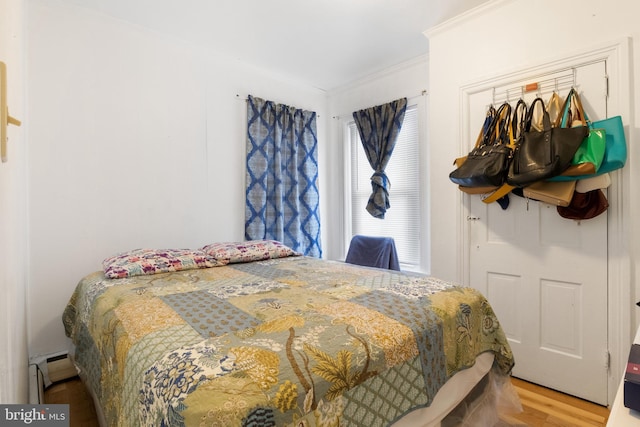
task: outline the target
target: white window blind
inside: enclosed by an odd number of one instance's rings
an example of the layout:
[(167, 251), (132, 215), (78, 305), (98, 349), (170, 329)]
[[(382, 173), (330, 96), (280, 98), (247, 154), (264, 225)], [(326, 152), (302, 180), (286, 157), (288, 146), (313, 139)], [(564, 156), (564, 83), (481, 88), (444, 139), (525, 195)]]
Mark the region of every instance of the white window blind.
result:
[[(401, 130), (389, 163), (385, 171), (391, 184), (389, 192), (390, 206), (382, 220), (372, 217), (365, 209), (372, 191), (370, 179), (374, 171), (369, 164), (362, 146), (355, 122), (350, 122), (348, 126), (351, 154), (351, 233), (372, 236), (394, 237), (400, 263), (406, 268), (418, 267), (420, 263), (420, 228), (419, 143), (418, 109), (415, 105), (407, 108)], [(348, 243), (352, 236), (347, 236)]]

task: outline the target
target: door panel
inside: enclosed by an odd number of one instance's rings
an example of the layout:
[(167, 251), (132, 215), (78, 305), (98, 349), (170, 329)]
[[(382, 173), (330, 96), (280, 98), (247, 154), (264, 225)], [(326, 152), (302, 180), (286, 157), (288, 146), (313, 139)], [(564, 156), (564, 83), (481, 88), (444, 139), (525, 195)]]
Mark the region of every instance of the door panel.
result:
[[(485, 294), (494, 308), (511, 344), (515, 358), (514, 376), (602, 404), (607, 404), (607, 212), (591, 220), (576, 221), (560, 218), (555, 206), (511, 195), (509, 207), (504, 211), (497, 203), (484, 204), (478, 196), (469, 196), (469, 280), (471, 285)], [(575, 69), (575, 82), (588, 115), (594, 120), (606, 117), (606, 96), (603, 86), (606, 65), (604, 61)], [(469, 99), (470, 129), (479, 129), (492, 96), (492, 90), (475, 94)], [(538, 95), (548, 101), (551, 91), (524, 95), (528, 104)], [(567, 88), (557, 90), (563, 99), (568, 92)]]

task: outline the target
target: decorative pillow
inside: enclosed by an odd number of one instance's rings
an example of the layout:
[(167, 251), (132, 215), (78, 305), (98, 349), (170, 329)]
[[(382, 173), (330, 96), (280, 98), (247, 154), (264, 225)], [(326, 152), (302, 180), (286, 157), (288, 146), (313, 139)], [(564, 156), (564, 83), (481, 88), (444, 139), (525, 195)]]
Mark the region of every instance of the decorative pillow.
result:
[(301, 255), (285, 245), (275, 240), (253, 240), (242, 242), (230, 242), (216, 243), (205, 246), (202, 249), (206, 254), (214, 258), (219, 262), (232, 263), (239, 263), (255, 261)]
[(208, 268), (225, 264), (218, 261), (200, 250), (180, 249), (169, 249), (165, 250), (157, 249), (137, 249), (128, 252), (122, 253), (106, 259), (103, 261), (104, 273), (106, 277), (111, 279), (153, 274), (200, 268)]

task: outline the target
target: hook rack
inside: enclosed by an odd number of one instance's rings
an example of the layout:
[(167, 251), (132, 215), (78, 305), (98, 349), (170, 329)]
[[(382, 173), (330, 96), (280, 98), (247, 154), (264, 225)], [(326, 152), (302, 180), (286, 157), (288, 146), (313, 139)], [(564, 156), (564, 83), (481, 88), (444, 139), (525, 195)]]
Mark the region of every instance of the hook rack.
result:
[(554, 91), (558, 92), (563, 89), (567, 89), (576, 86), (576, 68), (567, 68), (560, 73), (554, 72), (550, 77), (532, 82), (530, 80), (543, 77), (546, 75), (536, 76), (531, 79), (526, 79), (527, 83), (522, 80), (498, 87), (493, 87), (493, 91), (492, 95), (493, 101), (493, 105), (499, 105), (505, 101), (510, 102), (514, 100), (512, 95), (517, 94), (521, 97), (526, 93), (536, 91), (536, 96), (540, 96), (546, 93)]
[(19, 127), (22, 123), (17, 119), (9, 115), (7, 103), (7, 75), (6, 64), (0, 60), (0, 155), (2, 162), (7, 162), (7, 151), (6, 147), (7, 139), (7, 126), (11, 124)]

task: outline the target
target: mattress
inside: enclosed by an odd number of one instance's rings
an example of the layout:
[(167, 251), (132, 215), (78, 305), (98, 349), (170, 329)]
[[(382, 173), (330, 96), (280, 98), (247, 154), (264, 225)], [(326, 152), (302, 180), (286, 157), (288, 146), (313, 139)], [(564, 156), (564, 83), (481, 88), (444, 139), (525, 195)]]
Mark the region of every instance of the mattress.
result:
[[(468, 388), (487, 371), (507, 378), (514, 362), (506, 337), (487, 300), (477, 291), (424, 275), (371, 268), (298, 256), (213, 267), (108, 280), (102, 271), (85, 276), (78, 284), (63, 314), (64, 327), (75, 348), (74, 361), (93, 395), (105, 426), (165, 425), (295, 426), (348, 425), (360, 426), (415, 425), (411, 417), (418, 417), (426, 425), (437, 421), (468, 393)], [(477, 378), (458, 391), (439, 393), (452, 401), (440, 407), (436, 397), (442, 388), (456, 384), (451, 379), (478, 370)]]

